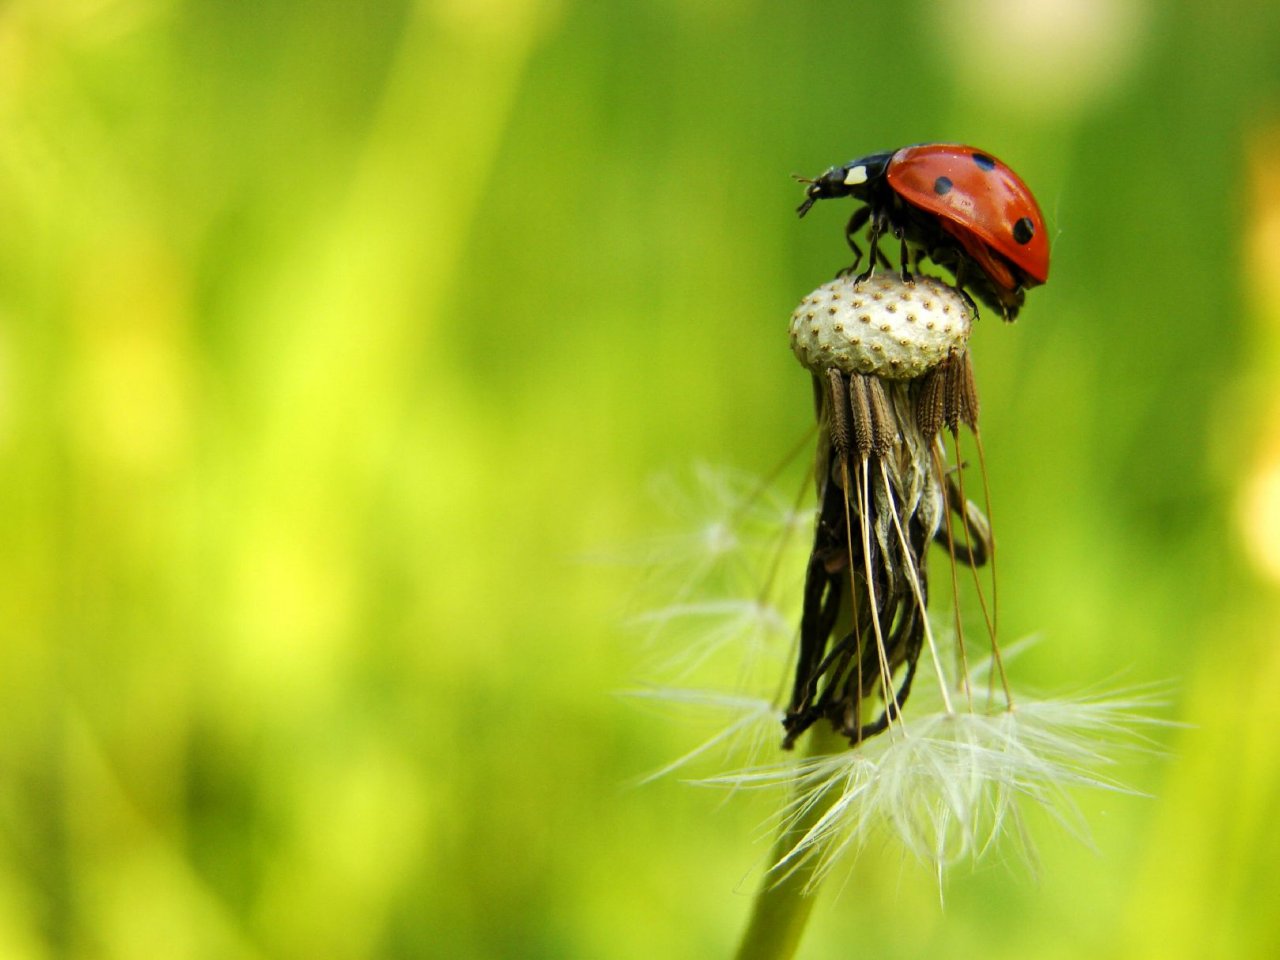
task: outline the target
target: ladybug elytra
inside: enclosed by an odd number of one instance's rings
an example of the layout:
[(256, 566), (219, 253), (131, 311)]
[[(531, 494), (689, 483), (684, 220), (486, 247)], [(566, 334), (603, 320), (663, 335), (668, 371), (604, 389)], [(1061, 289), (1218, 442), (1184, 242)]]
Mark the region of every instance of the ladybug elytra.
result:
[(799, 214), (803, 217), (817, 200), (850, 197), (862, 203), (847, 223), (846, 238), (856, 257), (851, 270), (860, 264), (862, 252), (853, 237), (867, 224), (870, 263), (860, 279), (865, 279), (883, 257), (878, 248), (879, 239), (888, 232), (901, 242), (901, 268), (905, 279), (911, 278), (911, 244), (916, 248), (916, 266), (923, 255), (954, 273), (956, 284), (1013, 321), (1024, 301), (1024, 289), (1047, 282), (1049, 267), (1049, 246), (1043, 215), (1029, 188), (1008, 166), (984, 151), (960, 144), (924, 144), (873, 154), (831, 169), (809, 183)]

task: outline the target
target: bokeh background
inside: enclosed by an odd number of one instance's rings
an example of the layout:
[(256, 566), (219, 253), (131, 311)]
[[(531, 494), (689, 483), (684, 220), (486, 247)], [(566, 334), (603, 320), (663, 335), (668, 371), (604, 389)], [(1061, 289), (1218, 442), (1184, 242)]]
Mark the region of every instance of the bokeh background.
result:
[(1172, 680), (1167, 758), (1133, 757), (1112, 773), (1151, 796), (1082, 795), (1093, 844), (1040, 829), (1037, 874), (999, 854), (938, 884), (888, 852), (821, 899), (803, 957), (1271, 957), (1280, 955), (1280, 590), (1280, 5), (1256, 1), (1075, 0), (769, 4), (744, 0), (375, 0), (3, 0), (0, 20), (0, 958), (718, 957), (729, 954), (747, 914), (770, 805), (664, 782), (627, 786), (691, 745), (688, 732), (618, 698), (639, 662), (626, 619), (635, 572), (610, 561), (669, 518), (647, 479), (701, 460), (765, 474), (803, 437), (812, 415), (809, 385), (785, 346), (791, 306), (846, 262), (835, 203), (796, 222), (797, 174), (907, 142), (960, 139), (1002, 156), (1034, 187), (1054, 231), (1053, 276), (1011, 328), (985, 319), (974, 338), (1002, 561), (1002, 631), (1044, 637), (1018, 664), (1018, 682), (1049, 691)]

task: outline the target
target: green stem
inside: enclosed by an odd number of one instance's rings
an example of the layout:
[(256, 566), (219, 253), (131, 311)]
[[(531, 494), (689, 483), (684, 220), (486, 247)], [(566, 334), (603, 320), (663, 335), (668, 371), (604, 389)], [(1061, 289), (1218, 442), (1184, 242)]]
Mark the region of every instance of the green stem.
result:
[[(795, 955), (816, 898), (816, 872), (822, 860), (821, 855), (809, 855), (781, 878), (766, 871), (754, 902), (751, 916), (736, 955), (736, 960), (788, 960)], [(831, 789), (808, 809), (804, 815), (781, 832), (775, 844), (769, 863), (776, 864), (791, 851), (838, 796), (839, 790)], [(811, 728), (806, 742), (806, 756), (811, 757), (849, 749), (848, 743), (824, 723)]]

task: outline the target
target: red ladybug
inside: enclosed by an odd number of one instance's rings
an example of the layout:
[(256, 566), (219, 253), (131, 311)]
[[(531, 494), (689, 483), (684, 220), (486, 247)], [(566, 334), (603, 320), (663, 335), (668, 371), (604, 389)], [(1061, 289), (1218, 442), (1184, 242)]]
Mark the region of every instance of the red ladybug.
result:
[(921, 144), (871, 155), (831, 169), (810, 183), (798, 213), (803, 217), (817, 200), (850, 196), (864, 204), (854, 212), (846, 228), (846, 238), (856, 257), (850, 270), (857, 268), (862, 254), (853, 236), (869, 222), (870, 263), (862, 278), (868, 277), (879, 259), (878, 241), (888, 231), (901, 241), (903, 277), (911, 278), (910, 244), (916, 245), (916, 266), (922, 254), (955, 273), (956, 284), (1000, 312), (1008, 320), (1015, 319), (1026, 288), (1047, 282), (1049, 267), (1049, 248), (1044, 218), (1031, 191), (1009, 167), (986, 152), (961, 144)]

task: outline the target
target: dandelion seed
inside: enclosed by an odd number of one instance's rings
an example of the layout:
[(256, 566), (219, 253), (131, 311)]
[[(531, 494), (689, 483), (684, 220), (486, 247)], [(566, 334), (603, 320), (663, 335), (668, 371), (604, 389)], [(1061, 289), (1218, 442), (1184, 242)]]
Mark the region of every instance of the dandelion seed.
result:
[(704, 740), (681, 756), (644, 776), (637, 782), (647, 783), (688, 767), (704, 755), (717, 753), (726, 758), (748, 757), (752, 763), (764, 754), (771, 741), (777, 712), (774, 704), (767, 699), (721, 693), (717, 691), (666, 687), (626, 691), (626, 696), (670, 707), (688, 707), (721, 721), (717, 729)]
[[(801, 864), (808, 866), (805, 887), (812, 890), (839, 863), (886, 839), (893, 839), (938, 874), (960, 860), (978, 858), (1005, 835), (1021, 839), (1025, 859), (1034, 863), (1034, 849), (1021, 824), (1027, 808), (1041, 808), (1071, 833), (1086, 840), (1087, 829), (1068, 788), (1085, 787), (1131, 794), (1131, 790), (1097, 771), (1112, 765), (1115, 752), (1156, 749), (1140, 731), (1161, 723), (1150, 716), (1162, 702), (1154, 692), (1136, 692), (1040, 700), (1022, 697), (1017, 709), (991, 712), (945, 711), (936, 702), (907, 717), (891, 735), (867, 740), (856, 749), (825, 753), (791, 763), (754, 767), (706, 778), (701, 783), (744, 789), (786, 788), (792, 793), (777, 822), (782, 834), (793, 837), (769, 867), (776, 879)], [(826, 805), (819, 816), (806, 818), (825, 797)]]

